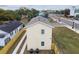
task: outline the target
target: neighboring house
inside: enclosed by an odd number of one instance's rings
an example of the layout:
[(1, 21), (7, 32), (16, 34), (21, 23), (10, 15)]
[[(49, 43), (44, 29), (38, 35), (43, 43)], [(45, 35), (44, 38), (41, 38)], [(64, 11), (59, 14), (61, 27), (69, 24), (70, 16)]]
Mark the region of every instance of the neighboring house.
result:
[(45, 18), (41, 16), (38, 16), (32, 19), (31, 20), (27, 25), (26, 27), (27, 31), (27, 50), (32, 50), (30, 49), (37, 50), (35, 49), (44, 50), (51, 50), (52, 38), (52, 28), (54, 28), (48, 20), (48, 19)]
[(18, 32), (23, 28), (23, 24), (21, 22), (17, 21), (11, 21), (5, 24), (1, 25), (0, 26), (0, 46), (2, 47), (6, 45), (14, 36), (17, 32)]
[(70, 8), (70, 16), (75, 16), (79, 15), (79, 9), (77, 8), (74, 7), (76, 6), (72, 6), (72, 8)]
[(70, 16), (75, 16), (75, 11), (72, 7), (70, 10)]
[(28, 16), (26, 15), (22, 15), (21, 20), (22, 23), (26, 25), (28, 22)]
[(79, 9), (75, 9), (75, 16), (77, 16), (77, 14), (79, 18), (79, 10)]

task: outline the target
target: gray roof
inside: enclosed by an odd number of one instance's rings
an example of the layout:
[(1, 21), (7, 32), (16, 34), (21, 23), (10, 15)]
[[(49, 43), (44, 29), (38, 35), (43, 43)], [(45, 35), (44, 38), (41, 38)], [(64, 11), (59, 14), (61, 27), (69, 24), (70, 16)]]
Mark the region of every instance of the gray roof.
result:
[(41, 22), (46, 24), (50, 26), (52, 26), (52, 25), (48, 20), (48, 19), (42, 16), (38, 16), (31, 19), (31, 21), (26, 25), (28, 26), (37, 22)]
[(4, 31), (8, 33), (12, 32), (12, 31), (22, 24), (21, 22), (17, 21), (11, 21), (5, 24), (1, 25), (0, 26), (0, 30)]
[(0, 34), (0, 38), (6, 37), (5, 36), (5, 34)]

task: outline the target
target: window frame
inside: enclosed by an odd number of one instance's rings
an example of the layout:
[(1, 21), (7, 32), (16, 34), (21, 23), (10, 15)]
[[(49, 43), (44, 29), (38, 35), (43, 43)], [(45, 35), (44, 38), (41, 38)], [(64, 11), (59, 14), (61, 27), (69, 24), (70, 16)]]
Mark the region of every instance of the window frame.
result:
[(41, 41), (41, 46), (45, 46), (45, 42), (43, 41)]
[(12, 36), (13, 35), (13, 31), (9, 33), (11, 34), (10, 35)]
[(45, 34), (45, 30), (43, 29), (41, 29), (41, 34)]

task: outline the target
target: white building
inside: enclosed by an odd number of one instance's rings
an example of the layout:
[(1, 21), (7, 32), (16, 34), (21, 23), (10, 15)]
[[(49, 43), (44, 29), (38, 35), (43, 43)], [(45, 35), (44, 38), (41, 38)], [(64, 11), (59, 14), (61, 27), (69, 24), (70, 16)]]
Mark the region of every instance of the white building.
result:
[(0, 26), (0, 47), (2, 47), (6, 45), (15, 35), (15, 34), (23, 28), (23, 24), (18, 21), (9, 21), (11, 22), (1, 25)]
[(27, 50), (34, 49), (32, 50), (36, 50), (38, 48), (40, 50), (51, 50), (52, 38), (52, 28), (55, 28), (49, 23), (51, 22), (47, 21), (49, 20), (41, 16), (38, 16), (34, 18), (27, 24), (26, 28), (27, 30)]
[(72, 8), (70, 8), (70, 16), (75, 16), (79, 15), (79, 9), (75, 8), (75, 6), (72, 6)]
[(79, 18), (79, 10), (79, 9), (76, 9), (75, 12), (75, 16), (77, 16), (77, 14)]
[(75, 16), (75, 6), (72, 6), (70, 9), (70, 16)]

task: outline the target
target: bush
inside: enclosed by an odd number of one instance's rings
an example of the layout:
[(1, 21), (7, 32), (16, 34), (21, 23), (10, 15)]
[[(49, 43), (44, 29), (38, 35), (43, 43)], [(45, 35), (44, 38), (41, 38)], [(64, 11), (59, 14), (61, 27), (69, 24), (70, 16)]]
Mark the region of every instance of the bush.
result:
[(34, 51), (33, 49), (30, 49), (30, 50), (31, 55)]
[(37, 48), (35, 52), (38, 54), (39, 53), (39, 49)]

